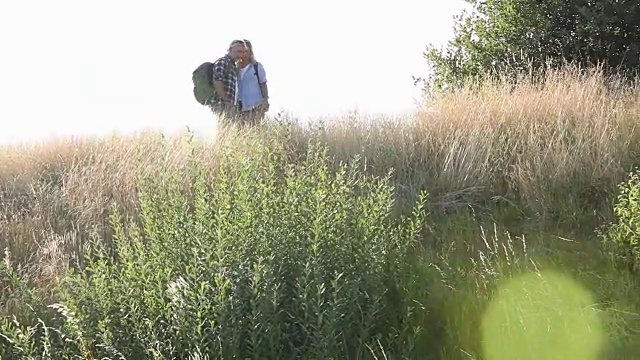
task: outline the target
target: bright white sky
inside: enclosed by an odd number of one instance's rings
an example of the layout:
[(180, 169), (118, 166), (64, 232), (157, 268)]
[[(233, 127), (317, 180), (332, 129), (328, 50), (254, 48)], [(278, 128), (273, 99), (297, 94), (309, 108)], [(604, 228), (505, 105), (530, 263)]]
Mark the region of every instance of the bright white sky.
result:
[(422, 53), (428, 43), (444, 44), (452, 35), (453, 16), (469, 5), (461, 0), (420, 1), (416, 0), (373, 1), (355, 0), (326, 0), (318, 2), (275, 0), (218, 1), (194, 0), (171, 1), (129, 0), (96, 1), (64, 0), (0, 1), (0, 143), (14, 143), (56, 136), (99, 134), (155, 128), (170, 131), (190, 127), (197, 130), (215, 129), (215, 117), (195, 100), (192, 93), (191, 73), (201, 62), (214, 60), (225, 53), (229, 42), (237, 37), (252, 40), (257, 59), (263, 63), (269, 81), (272, 115), (282, 110), (304, 118), (339, 114), (355, 110), (361, 113), (399, 113), (411, 110), (420, 94), (420, 88), (413, 85), (411, 75), (422, 76), (428, 71)]

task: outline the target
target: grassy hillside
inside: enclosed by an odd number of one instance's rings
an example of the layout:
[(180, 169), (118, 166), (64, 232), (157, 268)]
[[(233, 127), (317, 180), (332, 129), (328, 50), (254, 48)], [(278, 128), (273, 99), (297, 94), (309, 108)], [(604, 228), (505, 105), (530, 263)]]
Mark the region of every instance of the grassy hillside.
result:
[(640, 218), (640, 183), (632, 178), (627, 196), (619, 199), (620, 186), (640, 162), (640, 86), (625, 86), (598, 74), (566, 70), (550, 74), (542, 84), (512, 87), (498, 82), (435, 97), (411, 119), (343, 118), (308, 126), (280, 123), (247, 131), (224, 131), (216, 142), (142, 134), (125, 138), (71, 139), (39, 146), (5, 147), (0, 152), (0, 247), (6, 249), (0, 279), (0, 311), (6, 316), (0, 331), (1, 358), (64, 358), (73, 354), (89, 358), (163, 358), (190, 357), (321, 358), (521, 359), (631, 359), (640, 349), (640, 284), (631, 264), (638, 255), (636, 220)]

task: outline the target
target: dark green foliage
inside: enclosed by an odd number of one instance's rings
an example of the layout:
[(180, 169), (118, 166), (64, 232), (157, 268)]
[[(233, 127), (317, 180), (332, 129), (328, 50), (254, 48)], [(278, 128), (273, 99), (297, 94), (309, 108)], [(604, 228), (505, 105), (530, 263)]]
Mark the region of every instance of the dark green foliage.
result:
[(570, 63), (582, 67), (602, 65), (607, 73), (636, 74), (640, 64), (640, 2), (632, 0), (473, 0), (473, 11), (461, 14), (456, 20), (455, 36), (444, 50), (429, 46), (424, 56), (433, 66), (434, 75), (427, 87), (433, 86), (437, 89), (460, 86), (470, 80), (482, 81), (488, 76), (501, 76), (513, 80), (520, 74), (536, 74), (549, 66), (553, 68)]

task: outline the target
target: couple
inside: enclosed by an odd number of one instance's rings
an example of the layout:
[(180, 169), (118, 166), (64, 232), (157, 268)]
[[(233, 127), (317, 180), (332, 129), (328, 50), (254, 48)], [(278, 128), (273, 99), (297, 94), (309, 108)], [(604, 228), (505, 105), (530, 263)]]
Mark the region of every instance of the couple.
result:
[(235, 118), (243, 125), (254, 125), (263, 120), (265, 113), (269, 110), (267, 81), (265, 71), (261, 63), (256, 61), (251, 43), (247, 40), (235, 40), (230, 44), (227, 54), (216, 60), (212, 67), (212, 77), (215, 94), (210, 104), (212, 111), (218, 115), (219, 120), (226, 122)]

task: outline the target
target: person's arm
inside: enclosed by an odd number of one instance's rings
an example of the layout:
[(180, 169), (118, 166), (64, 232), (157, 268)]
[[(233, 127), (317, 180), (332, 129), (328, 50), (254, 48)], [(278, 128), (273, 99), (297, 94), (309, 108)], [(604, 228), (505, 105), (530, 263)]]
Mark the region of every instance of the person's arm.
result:
[(268, 87), (266, 82), (262, 83), (261, 82), (260, 86), (263, 96), (264, 99), (268, 101), (269, 97), (268, 92)]
[(262, 93), (263, 97), (267, 103), (269, 98), (267, 82), (266, 73), (262, 64), (258, 64), (258, 71), (261, 82), (259, 85)]
[(224, 84), (219, 80), (213, 80), (213, 85), (215, 89), (217, 94), (219, 94), (223, 101), (229, 103), (234, 101), (230, 100), (226, 93), (224, 88)]
[(213, 69), (213, 84), (214, 88), (223, 101), (228, 103), (232, 103), (234, 99), (229, 99), (222, 81), (225, 76), (226, 64), (224, 60), (219, 60), (214, 62)]

